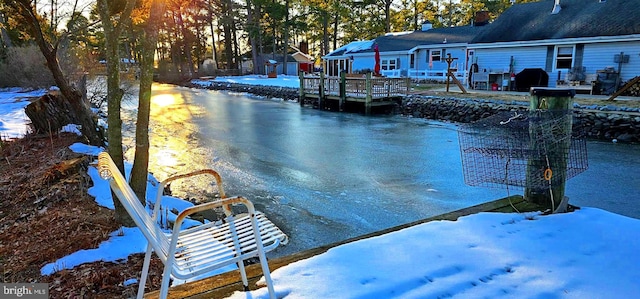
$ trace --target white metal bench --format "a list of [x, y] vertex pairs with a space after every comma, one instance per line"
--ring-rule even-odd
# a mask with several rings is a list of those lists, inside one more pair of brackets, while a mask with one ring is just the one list
[[[140, 281], [137, 298], [142, 298], [148, 273], [152, 251], [156, 253], [165, 266], [159, 298], [167, 298], [171, 276], [181, 279], [191, 278], [231, 264], [236, 264], [240, 271], [245, 290], [248, 290], [248, 282], [243, 261], [258, 256], [271, 298], [275, 298], [275, 293], [273, 288], [265, 253], [288, 241], [287, 236], [261, 213], [257, 213], [252, 203], [243, 197], [225, 197], [219, 174], [213, 170], [207, 169], [169, 178], [160, 183], [153, 212], [150, 216], [108, 154], [104, 152], [99, 155], [98, 170], [101, 177], [109, 181], [111, 188], [148, 241], [147, 249]], [[177, 216], [171, 233], [166, 233], [156, 221], [164, 188], [169, 182], [202, 174], [214, 175], [221, 199], [187, 208]], [[217, 225], [212, 222], [185, 229], [181, 228], [183, 222], [190, 214], [222, 206], [227, 216], [225, 224]], [[234, 216], [230, 207], [235, 204], [242, 204], [247, 207], [248, 213]]]

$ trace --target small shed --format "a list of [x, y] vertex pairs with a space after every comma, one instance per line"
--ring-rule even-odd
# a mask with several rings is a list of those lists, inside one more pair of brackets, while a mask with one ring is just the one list
[[277, 70], [278, 62], [274, 60], [267, 60], [267, 62], [265, 62], [265, 73], [267, 74], [268, 78], [277, 78]]

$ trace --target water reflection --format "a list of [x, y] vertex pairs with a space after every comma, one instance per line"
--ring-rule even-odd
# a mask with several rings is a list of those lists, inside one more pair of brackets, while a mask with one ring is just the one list
[[158, 94], [160, 95], [155, 95], [151, 97], [151, 104], [157, 107], [163, 107], [168, 106], [175, 105], [177, 101], [177, 97], [173, 94]]
[[[193, 123], [193, 118], [203, 114], [204, 110], [197, 106], [190, 104], [192, 94], [188, 92], [176, 92], [175, 86], [154, 84], [151, 99], [149, 132], [150, 136], [150, 145], [149, 154], [150, 160], [149, 171], [161, 180], [175, 174], [190, 172], [194, 170], [194, 163], [200, 168], [207, 164], [197, 161], [202, 157], [207, 155], [207, 150], [198, 148], [197, 143], [198, 128]], [[215, 189], [210, 183], [211, 178], [203, 177], [187, 181], [180, 180], [173, 183], [172, 190], [176, 190], [176, 195], [187, 198], [195, 196], [184, 190], [204, 190], [198, 194], [210, 194], [215, 193]], [[124, 143], [128, 145], [125, 154], [128, 160], [132, 161], [135, 149], [135, 139], [131, 132], [125, 132]], [[135, 123], [136, 113], [135, 108], [123, 112], [123, 119], [131, 123]]]

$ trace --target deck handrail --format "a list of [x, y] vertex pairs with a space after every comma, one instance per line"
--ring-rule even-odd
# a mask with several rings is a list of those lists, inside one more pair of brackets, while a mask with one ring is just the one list
[[[347, 95], [351, 97], [366, 97], [366, 81], [371, 79], [372, 85], [372, 98], [399, 96], [407, 95], [410, 87], [407, 78], [399, 78], [373, 77], [369, 79], [365, 77], [346, 77], [344, 80], [344, 87]], [[323, 78], [318, 76], [303, 76], [301, 79], [301, 88], [305, 94], [319, 94], [321, 85], [325, 94], [337, 96], [340, 95], [340, 90], [342, 78], [334, 76], [328, 76]]]

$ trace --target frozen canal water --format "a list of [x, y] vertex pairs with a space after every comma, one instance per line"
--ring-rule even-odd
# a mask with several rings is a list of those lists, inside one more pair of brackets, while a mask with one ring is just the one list
[[[208, 167], [221, 172], [227, 195], [242, 195], [250, 199], [291, 237], [291, 243], [278, 251], [277, 255], [288, 254], [507, 196], [507, 190], [471, 187], [464, 185], [456, 129], [456, 125], [394, 116], [365, 117], [355, 114], [326, 112], [300, 107], [297, 103], [255, 98], [244, 95], [155, 84], [152, 102], [151, 149], [150, 169], [160, 180], [170, 175]], [[590, 167], [588, 171], [569, 181], [566, 192], [572, 204], [598, 207], [640, 219], [640, 170], [639, 146], [589, 142]], [[178, 196], [191, 197], [207, 183], [197, 182], [177, 185], [173, 188]], [[133, 151], [128, 151], [128, 157], [133, 157]], [[126, 126], [134, 126], [130, 120]]]

